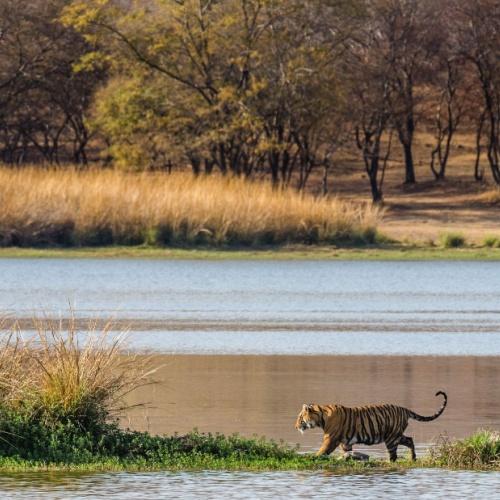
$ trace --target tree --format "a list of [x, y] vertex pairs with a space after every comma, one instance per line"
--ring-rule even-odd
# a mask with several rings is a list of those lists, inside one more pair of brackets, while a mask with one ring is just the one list
[[436, 144], [432, 151], [430, 168], [436, 180], [444, 180], [448, 161], [450, 155], [452, 140], [454, 135], [458, 128], [466, 110], [466, 97], [468, 89], [464, 86], [464, 78], [465, 74], [463, 66], [463, 61], [449, 53], [444, 55], [440, 62], [442, 66], [439, 72], [440, 85], [438, 88], [439, 93], [437, 102], [434, 126], [435, 132]]
[[391, 91], [390, 93], [392, 118], [398, 137], [403, 149], [405, 169], [405, 183], [410, 184], [416, 182], [413, 154], [413, 141], [419, 114], [418, 106], [421, 99], [417, 92], [421, 88], [428, 78], [428, 70], [431, 66], [431, 62], [439, 47], [441, 34], [436, 25], [435, 3], [424, 0], [374, 0], [373, 16], [379, 19], [379, 36], [385, 40], [385, 54], [389, 67]]
[[[484, 104], [484, 116], [480, 114], [477, 137], [478, 151], [480, 150], [480, 139], [483, 132], [483, 127], [487, 127], [487, 155], [493, 179], [496, 183], [500, 185], [500, 166], [499, 162], [500, 146], [499, 138], [500, 130], [500, 6], [497, 2], [490, 0], [473, 0], [469, 1], [456, 1], [454, 8], [454, 14], [461, 20], [458, 37], [461, 51], [475, 70], [477, 82], [483, 96]], [[478, 165], [479, 155], [477, 155], [476, 165]]]
[[73, 65], [90, 49], [82, 37], [71, 28], [64, 27], [58, 20], [62, 8], [68, 3], [64, 0], [51, 0], [44, 2], [29, 0], [5, 0], [0, 7], [0, 103], [2, 107], [0, 112], [1, 152], [4, 162], [19, 162], [40, 157], [49, 162], [58, 161], [62, 142], [67, 155], [69, 149], [73, 161], [86, 162], [85, 149], [90, 138], [85, 121], [85, 114], [95, 87], [104, 76], [102, 72], [93, 71], [73, 72]]
[[[76, 1], [66, 10], [65, 22], [83, 32], [90, 42], [100, 41], [107, 53], [100, 52], [88, 60], [113, 60], [113, 74], [125, 79], [132, 74], [149, 75], [155, 89], [157, 111], [149, 108], [152, 124], [158, 123], [157, 134], [190, 162], [194, 172], [199, 173], [203, 164], [207, 172], [216, 167], [223, 173], [249, 176], [257, 169], [268, 166], [274, 187], [289, 185], [293, 172], [298, 171], [298, 188], [303, 189], [313, 168], [325, 164], [340, 136], [337, 127], [343, 106], [340, 98], [336, 59], [345, 44], [345, 31], [335, 29], [354, 2], [317, 0], [305, 4], [298, 1], [232, 0], [218, 1], [202, 0], [179, 2], [150, 1], [146, 6], [135, 3], [124, 6], [120, 1]], [[123, 128], [131, 133], [127, 140], [138, 144], [132, 138], [139, 129]]]

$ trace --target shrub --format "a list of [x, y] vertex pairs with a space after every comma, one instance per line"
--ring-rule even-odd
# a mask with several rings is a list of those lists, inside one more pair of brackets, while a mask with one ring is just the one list
[[438, 465], [457, 468], [498, 468], [500, 465], [500, 434], [496, 432], [484, 430], [478, 432], [471, 436], [462, 440], [452, 441], [446, 438], [442, 438], [435, 448], [431, 450], [431, 460]]
[[444, 248], [456, 248], [463, 247], [466, 241], [465, 237], [462, 233], [450, 232], [442, 234], [440, 239], [441, 243]]
[[98, 331], [92, 323], [85, 332], [78, 332], [74, 318], [69, 320], [66, 328], [58, 321], [36, 319], [34, 323], [35, 334], [26, 340], [16, 325], [4, 337], [0, 343], [0, 412], [5, 416], [14, 415], [22, 421], [31, 422], [39, 421], [44, 426], [58, 425], [62, 423], [72, 423], [85, 430], [104, 424], [118, 411], [123, 408], [123, 397], [132, 390], [148, 382], [150, 373], [147, 369], [150, 358], [124, 354], [122, 347], [124, 336], [111, 334], [111, 324], [106, 325]]
[[500, 248], [500, 238], [490, 235], [484, 238], [483, 242], [484, 246], [491, 248]]

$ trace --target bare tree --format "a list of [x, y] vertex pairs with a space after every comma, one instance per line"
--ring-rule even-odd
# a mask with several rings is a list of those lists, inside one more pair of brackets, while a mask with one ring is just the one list
[[410, 184], [416, 182], [413, 153], [413, 142], [419, 114], [417, 89], [422, 86], [428, 77], [430, 62], [438, 49], [441, 35], [436, 25], [435, 3], [424, 0], [384, 0], [375, 2], [374, 16], [380, 19], [379, 23], [380, 27], [379, 36], [385, 39], [386, 44], [385, 51], [389, 68], [391, 90], [390, 94], [392, 119], [400, 142], [403, 148], [405, 171], [405, 182]]
[[480, 148], [480, 140], [484, 127], [486, 128], [487, 142], [487, 155], [493, 179], [496, 183], [500, 185], [500, 144], [499, 140], [500, 128], [500, 5], [493, 0], [460, 0], [455, 3], [454, 13], [461, 21], [459, 35], [460, 48], [463, 54], [471, 63], [475, 70], [478, 85], [482, 93], [484, 101], [484, 117], [480, 117], [477, 136], [478, 152]]
[[437, 180], [444, 180], [446, 173], [446, 169], [451, 149], [452, 139], [460, 124], [465, 112], [465, 104], [467, 89], [463, 87], [464, 74], [463, 61], [447, 54], [442, 62], [443, 67], [442, 88], [438, 100], [435, 121], [435, 132], [436, 144], [431, 153], [431, 160], [430, 167], [432, 172]]

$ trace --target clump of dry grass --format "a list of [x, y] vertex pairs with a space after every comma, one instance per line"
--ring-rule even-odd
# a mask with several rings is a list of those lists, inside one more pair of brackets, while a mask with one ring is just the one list
[[500, 188], [496, 186], [496, 188], [491, 189], [479, 195], [478, 200], [488, 204], [500, 204]]
[[32, 168], [14, 169], [0, 168], [0, 244], [6, 246], [142, 244], [174, 245], [232, 245], [245, 246], [276, 245], [290, 243], [372, 243], [376, 236], [376, 226], [381, 214], [379, 210], [368, 205], [346, 203], [336, 199], [316, 198], [289, 190], [274, 190], [267, 184], [217, 176], [194, 177], [187, 172], [169, 175], [160, 173], [132, 173], [110, 170], [78, 171], [72, 168], [47, 170]]
[[78, 332], [73, 318], [65, 328], [61, 322], [48, 319], [35, 319], [34, 324], [34, 333], [24, 334], [16, 324], [4, 334], [0, 342], [0, 410], [4, 413], [22, 414], [29, 419], [35, 419], [48, 425], [61, 421], [71, 421], [84, 428], [103, 424], [116, 413], [124, 409], [122, 398], [131, 391], [149, 382], [151, 373], [150, 358], [124, 353], [124, 335], [111, 333], [111, 322], [99, 330], [91, 322], [85, 332]]

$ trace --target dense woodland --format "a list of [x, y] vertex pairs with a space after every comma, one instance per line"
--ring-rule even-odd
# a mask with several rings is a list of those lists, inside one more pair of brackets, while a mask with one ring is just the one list
[[382, 200], [384, 171], [391, 154], [399, 150], [403, 156], [401, 180], [410, 184], [416, 182], [414, 154], [415, 133], [424, 129], [435, 137], [428, 165], [437, 180], [445, 178], [453, 139], [457, 131], [473, 134], [476, 144], [476, 161], [471, 164], [471, 181], [481, 180], [486, 170], [495, 183], [500, 184], [499, 143], [500, 117], [500, 4], [495, 0], [136, 0], [0, 0], [0, 160], [7, 164], [75, 162], [83, 168], [92, 160], [133, 169], [168, 170], [190, 167], [195, 174], [217, 172], [243, 176], [268, 175], [274, 186], [293, 186], [303, 190], [314, 171], [325, 179], [335, 175], [336, 156], [345, 148], [356, 149], [369, 179], [374, 202]]

